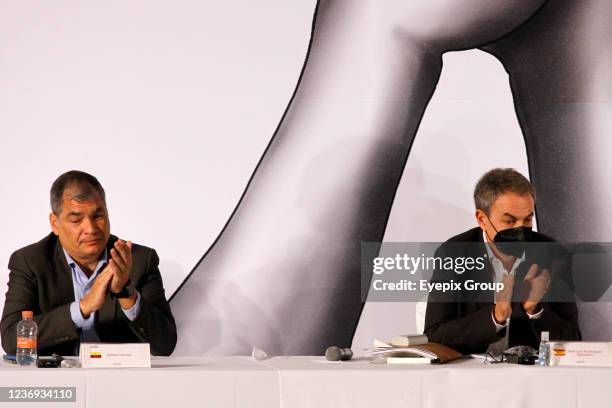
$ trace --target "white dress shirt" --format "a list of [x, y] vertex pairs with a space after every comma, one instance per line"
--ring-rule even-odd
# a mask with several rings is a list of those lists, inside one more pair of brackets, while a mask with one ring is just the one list
[[[520, 258], [517, 258], [509, 271], [505, 269], [501, 261], [497, 258], [488, 244], [489, 240], [483, 230], [483, 238], [487, 252], [487, 254], [493, 269], [495, 282], [502, 282], [504, 275], [508, 274], [515, 275], [515, 272], [518, 267], [525, 259], [525, 254], [524, 251]], [[495, 319], [493, 310], [491, 316], [491, 317], [498, 333], [505, 328], [506, 328], [505, 336], [497, 342], [490, 345], [489, 350], [493, 350], [502, 351], [506, 349], [508, 344], [508, 338], [510, 318], [506, 318], [505, 322], [499, 323]], [[535, 314], [526, 313], [530, 319], [535, 319], [540, 318], [543, 312], [543, 308]]]

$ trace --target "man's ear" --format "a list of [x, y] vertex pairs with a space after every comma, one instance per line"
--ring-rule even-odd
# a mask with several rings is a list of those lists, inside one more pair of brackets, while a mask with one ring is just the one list
[[49, 215], [49, 219], [51, 228], [54, 234], [57, 236], [59, 235], [58, 226], [59, 220], [57, 216], [52, 212]]
[[486, 215], [483, 210], [479, 209], [477, 209], [475, 213], [475, 216], [478, 224], [483, 231], [486, 231], [485, 221], [486, 217]]

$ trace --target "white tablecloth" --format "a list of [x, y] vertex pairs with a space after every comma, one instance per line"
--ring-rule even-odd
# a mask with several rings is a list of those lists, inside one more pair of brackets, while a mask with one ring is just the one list
[[[77, 388], [77, 402], [61, 405], [68, 407], [243, 407], [287, 408], [300, 407], [334, 408], [349, 407], [454, 407], [485, 408], [521, 407], [611, 407], [612, 368], [523, 366], [506, 364], [486, 365], [478, 360], [463, 360], [444, 365], [408, 366], [388, 366], [359, 359], [348, 362], [327, 362], [321, 357], [278, 357], [257, 362], [248, 357], [170, 358], [153, 358], [153, 367], [149, 369], [46, 369], [24, 368], [6, 364], [0, 365], [0, 386], [71, 386]], [[38, 403], [30, 406], [54, 406], [55, 404]], [[14, 406], [27, 407], [26, 403], [19, 403]], [[9, 405], [0, 402], [0, 407]]]

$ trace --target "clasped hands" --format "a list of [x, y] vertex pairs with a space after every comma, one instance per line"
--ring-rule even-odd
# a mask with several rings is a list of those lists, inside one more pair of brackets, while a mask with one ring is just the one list
[[[88, 318], [94, 312], [101, 308], [105, 300], [109, 290], [114, 293], [120, 293], [128, 281], [132, 265], [132, 245], [131, 241], [117, 240], [110, 252], [111, 258], [106, 266], [97, 276], [90, 291], [80, 300], [79, 305], [83, 317]], [[135, 303], [137, 295], [134, 292], [131, 297], [119, 299], [120, 304], [123, 309], [130, 309]]]
[[[519, 298], [523, 300], [522, 305], [524, 311], [529, 314], [535, 314], [541, 300], [547, 291], [550, 284], [550, 273], [547, 268], [540, 269], [537, 264], [533, 264], [529, 269], [524, 279], [520, 288]], [[512, 314], [512, 308], [511, 303], [515, 280], [514, 274], [504, 274], [502, 281], [504, 285], [504, 289], [497, 293], [494, 309], [494, 318], [497, 323], [501, 324], [507, 320]]]

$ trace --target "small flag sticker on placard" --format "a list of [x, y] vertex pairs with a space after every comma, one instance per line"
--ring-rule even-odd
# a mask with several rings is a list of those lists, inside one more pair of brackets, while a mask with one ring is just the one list
[[97, 352], [93, 351], [91, 352], [90, 353], [90, 358], [101, 358], [102, 356], [101, 352]]

